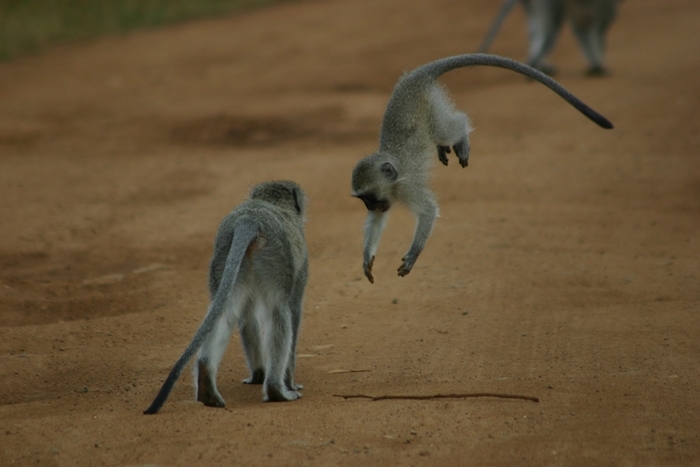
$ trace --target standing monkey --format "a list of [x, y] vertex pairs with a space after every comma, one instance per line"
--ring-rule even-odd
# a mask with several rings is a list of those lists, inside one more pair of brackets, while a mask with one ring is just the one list
[[[565, 18], [569, 20], [573, 31], [589, 64], [587, 74], [598, 76], [607, 74], [605, 63], [606, 33], [616, 16], [617, 5], [621, 0], [521, 0], [527, 15], [529, 39], [529, 47], [527, 64], [551, 75], [557, 71], [545, 60], [553, 48]], [[484, 53], [488, 50], [505, 18], [518, 0], [505, 0], [478, 51]]]
[[544, 84], [601, 127], [612, 128], [612, 124], [548, 76], [535, 69], [508, 58], [485, 54], [468, 54], [445, 58], [429, 63], [404, 74], [397, 83], [389, 100], [381, 125], [379, 151], [359, 161], [352, 173], [352, 195], [362, 200], [368, 211], [365, 227], [363, 266], [365, 276], [373, 283], [372, 267], [379, 241], [387, 220], [389, 208], [396, 202], [404, 203], [417, 218], [413, 240], [398, 269], [398, 276], [405, 276], [410, 272], [430, 235], [438, 212], [438, 203], [427, 182], [436, 146], [439, 161], [447, 166], [449, 153], [453, 150], [463, 168], [467, 166], [470, 149], [468, 135], [472, 129], [465, 114], [456, 110], [444, 89], [436, 81], [439, 76], [456, 68], [479, 65], [505, 68], [527, 76]]
[[249, 199], [240, 205], [223, 219], [216, 237], [213, 256], [210, 264], [209, 283], [211, 302], [208, 312], [193, 339], [176, 363], [152, 404], [144, 413], [153, 414], [159, 411], [187, 363], [198, 352], [194, 368], [194, 379], [197, 400], [207, 406], [224, 407], [225, 403], [216, 386], [216, 373], [233, 329], [238, 325], [250, 375], [244, 382], [248, 384], [263, 384], [263, 401], [291, 401], [301, 397], [300, 387], [294, 381], [296, 343], [302, 315], [302, 302], [308, 274], [308, 254], [304, 236], [304, 226], [306, 211], [306, 195], [296, 183], [288, 181], [265, 182], [252, 188]]

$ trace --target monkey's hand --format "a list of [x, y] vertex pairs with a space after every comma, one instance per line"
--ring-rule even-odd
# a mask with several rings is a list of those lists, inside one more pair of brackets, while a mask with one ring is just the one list
[[406, 276], [412, 269], [416, 261], [417, 257], [408, 254], [402, 258], [403, 263], [398, 269], [398, 275], [402, 277]]
[[367, 258], [363, 263], [364, 274], [370, 282], [370, 283], [374, 283], [374, 279], [372, 273], [372, 269], [375, 257], [376, 256], [371, 256], [368, 261]]
[[469, 143], [467, 138], [465, 137], [454, 145], [453, 144], [453, 148], [459, 160], [461, 167], [464, 168], [468, 166], [468, 161], [470, 152], [470, 148]]
[[448, 165], [448, 159], [447, 154], [451, 153], [451, 150], [449, 146], [443, 146], [439, 145], [437, 146], [438, 154], [438, 158], [441, 163], [446, 166]]

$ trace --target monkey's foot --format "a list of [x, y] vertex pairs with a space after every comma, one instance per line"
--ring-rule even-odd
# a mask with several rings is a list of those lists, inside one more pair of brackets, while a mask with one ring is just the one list
[[221, 396], [217, 394], [213, 393], [200, 393], [198, 390], [197, 401], [202, 402], [205, 406], [222, 408], [225, 407], [225, 402]]
[[301, 398], [302, 394], [296, 391], [291, 390], [287, 389], [283, 384], [282, 386], [269, 384], [264, 387], [263, 402], [277, 402], [292, 401]]
[[448, 160], [447, 154], [451, 153], [451, 150], [449, 146], [445, 146], [439, 145], [437, 146], [438, 154], [438, 158], [441, 163], [446, 166], [447, 166], [449, 161]]
[[453, 146], [454, 151], [457, 156], [459, 161], [462, 168], [468, 167], [468, 162], [470, 151], [469, 141], [465, 137]]
[[587, 69], [585, 73], [586, 76], [595, 77], [602, 77], [607, 76], [609, 75], [609, 71], [604, 67], [600, 65], [594, 65]]
[[225, 407], [225, 402], [218, 392], [215, 382], [204, 361], [198, 361], [197, 384], [197, 401], [202, 402], [205, 406], [216, 407]]
[[264, 371], [261, 369], [257, 369], [252, 371], [250, 376], [242, 381], [245, 384], [262, 384], [264, 381]]
[[288, 368], [285, 374], [284, 381], [286, 388], [291, 391], [295, 391], [303, 389], [303, 385], [294, 382], [294, 371], [295, 370]]
[[207, 378], [202, 378], [200, 372], [200, 377], [198, 378], [197, 397], [197, 401], [202, 402], [205, 406], [214, 407], [225, 407], [225, 402], [218, 392], [212, 381]]
[[291, 384], [289, 383], [285, 383], [286, 387], [291, 391], [298, 391], [303, 389], [303, 385], [296, 383], [292, 382]]
[[218, 407], [222, 408], [225, 407], [225, 402], [216, 389], [216, 388], [209, 385], [199, 383], [197, 390], [197, 401], [202, 402], [205, 406], [214, 407]]

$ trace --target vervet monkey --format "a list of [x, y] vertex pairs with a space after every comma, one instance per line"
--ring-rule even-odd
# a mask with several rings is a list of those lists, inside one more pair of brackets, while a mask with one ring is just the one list
[[352, 196], [362, 199], [368, 211], [365, 227], [363, 266], [365, 276], [373, 283], [372, 268], [378, 244], [387, 220], [389, 210], [395, 202], [404, 203], [417, 218], [413, 240], [398, 269], [398, 276], [405, 276], [410, 272], [430, 235], [438, 212], [438, 203], [427, 183], [436, 145], [439, 161], [445, 165], [449, 164], [447, 154], [454, 150], [461, 166], [467, 167], [470, 148], [468, 134], [472, 129], [466, 115], [456, 110], [444, 89], [436, 80], [440, 75], [456, 68], [478, 65], [501, 67], [523, 74], [544, 84], [601, 127], [612, 128], [612, 124], [604, 117], [593, 110], [548, 76], [535, 69], [508, 58], [485, 54], [468, 54], [445, 58], [429, 63], [404, 74], [397, 83], [389, 100], [382, 122], [378, 151], [360, 161], [352, 172]]
[[252, 188], [249, 199], [235, 209], [222, 220], [216, 238], [209, 276], [210, 305], [207, 314], [191, 342], [176, 363], [152, 404], [144, 413], [153, 415], [161, 408], [188, 361], [198, 351], [194, 369], [194, 382], [196, 389], [196, 399], [207, 406], [224, 407], [225, 403], [216, 386], [217, 369], [225, 351], [233, 329], [238, 325], [250, 375], [244, 382], [250, 384], [263, 384], [263, 401], [291, 401], [301, 397], [300, 386], [294, 382], [296, 344], [302, 315], [302, 302], [308, 274], [308, 255], [304, 234], [304, 225], [306, 213], [306, 195], [296, 183], [288, 181], [265, 182]]
[[[527, 15], [529, 36], [529, 47], [527, 64], [552, 76], [557, 70], [546, 61], [555, 43], [565, 18], [569, 20], [573, 31], [589, 64], [588, 75], [607, 75], [605, 64], [606, 32], [616, 17], [618, 3], [623, 0], [521, 0]], [[519, 0], [504, 0], [500, 10], [493, 22], [478, 52], [485, 53], [495, 38], [502, 23], [514, 5]]]

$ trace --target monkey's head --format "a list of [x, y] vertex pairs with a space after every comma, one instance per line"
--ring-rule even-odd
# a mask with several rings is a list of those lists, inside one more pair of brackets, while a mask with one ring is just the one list
[[269, 202], [284, 208], [292, 210], [305, 218], [307, 201], [305, 193], [297, 183], [290, 181], [283, 180], [279, 181], [264, 182], [253, 187], [250, 193], [250, 199], [257, 199]]
[[363, 201], [368, 211], [376, 211], [385, 212], [389, 210], [394, 197], [392, 188], [398, 178], [398, 171], [392, 163], [383, 158], [378, 153], [361, 160], [354, 169], [352, 175], [352, 196], [358, 198]]

